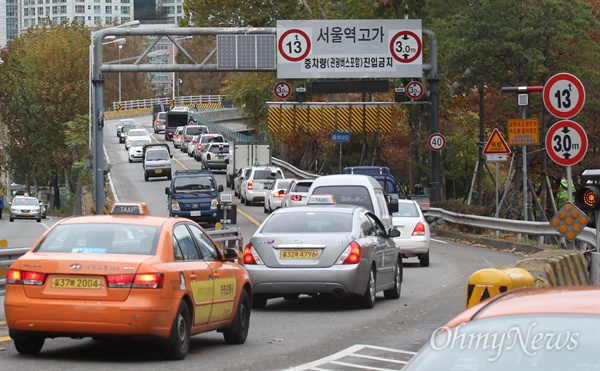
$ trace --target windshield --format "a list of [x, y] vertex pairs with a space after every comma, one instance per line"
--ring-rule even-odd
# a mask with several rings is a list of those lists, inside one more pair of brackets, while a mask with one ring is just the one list
[[174, 188], [174, 192], [182, 194], [185, 193], [195, 193], [199, 192], [212, 193], [216, 190], [216, 185], [214, 179], [211, 177], [206, 176], [192, 177], [184, 176], [186, 177], [179, 177], [175, 178]]
[[[334, 213], [321, 210], [316, 211], [297, 212], [293, 214], [285, 213], [272, 215], [262, 228], [261, 233], [292, 233], [296, 234], [307, 233], [331, 233], [342, 232], [346, 233], [352, 231], [352, 214], [348, 213]], [[293, 223], [289, 222], [293, 219]]]
[[150, 140], [133, 140], [131, 143], [131, 147], [143, 147], [145, 145], [150, 143]]
[[141, 136], [148, 136], [148, 132], [144, 130], [130, 130], [128, 133], [129, 138], [130, 137]]
[[17, 206], [21, 205], [26, 206], [39, 206], [39, 202], [37, 199], [29, 198], [17, 197], [12, 201], [12, 205], [17, 205]]
[[433, 336], [410, 364], [409, 370], [586, 370], [600, 370], [600, 358], [598, 354], [600, 347], [600, 320], [597, 316], [566, 314], [540, 315], [510, 315], [488, 319], [477, 320], [445, 331], [439, 329], [435, 331]]
[[145, 157], [147, 161], [153, 161], [168, 160], [170, 157], [168, 151], [164, 150], [153, 150], [151, 151], [147, 151]]
[[125, 254], [154, 255], [156, 248], [156, 242], [160, 233], [160, 227], [152, 226], [143, 226], [131, 224], [103, 224], [89, 223], [91, 224], [59, 225], [52, 229], [40, 244], [36, 247], [35, 252], [60, 252], [94, 254]]

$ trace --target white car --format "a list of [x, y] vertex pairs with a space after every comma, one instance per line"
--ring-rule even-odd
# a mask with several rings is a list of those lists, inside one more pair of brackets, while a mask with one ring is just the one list
[[181, 144], [182, 137], [183, 133], [184, 126], [179, 126], [174, 131], [172, 139], [174, 148], [180, 148]]
[[130, 163], [136, 161], [142, 161], [143, 157], [143, 149], [144, 145], [152, 143], [149, 137], [147, 138], [143, 138], [139, 139], [135, 138], [131, 140], [130, 145], [128, 151], [128, 158]]
[[293, 179], [286, 191], [284, 199], [282, 201], [281, 207], [300, 206], [305, 205], [307, 201], [307, 197], [308, 191], [313, 183], [313, 179]]
[[247, 169], [240, 187], [241, 202], [248, 206], [252, 205], [254, 203], [263, 203], [265, 199], [266, 190], [272, 181], [285, 178], [283, 172], [279, 167], [273, 166], [252, 166]]
[[412, 200], [398, 200], [398, 211], [392, 214], [392, 227], [399, 230], [401, 233], [400, 237], [395, 237], [394, 240], [402, 252], [403, 258], [418, 257], [421, 267], [425, 267], [429, 266], [430, 228], [429, 222], [433, 221], [433, 216], [425, 216], [416, 201]]
[[266, 191], [265, 195], [264, 210], [265, 213], [270, 213], [282, 206], [282, 202], [286, 194], [286, 191], [293, 179], [289, 178], [287, 179], [279, 179], [274, 181]]
[[146, 139], [149, 141], [151, 140], [148, 131], [145, 129], [141, 128], [139, 129], [132, 129], [127, 132], [125, 139], [125, 149], [128, 150], [131, 145], [131, 141], [133, 140], [142, 139]]

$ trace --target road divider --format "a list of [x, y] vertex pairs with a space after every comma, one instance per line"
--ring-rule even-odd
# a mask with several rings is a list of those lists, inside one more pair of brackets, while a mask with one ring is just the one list
[[590, 284], [589, 265], [584, 252], [576, 251], [567, 251], [547, 250], [532, 255], [517, 262], [515, 267], [508, 267], [496, 269], [491, 268], [479, 270], [470, 276], [467, 287], [466, 308], [469, 308], [488, 298], [510, 290], [525, 287], [581, 286]]

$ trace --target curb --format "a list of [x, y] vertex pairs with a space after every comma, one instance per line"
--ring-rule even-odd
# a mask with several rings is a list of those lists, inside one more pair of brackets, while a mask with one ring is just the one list
[[514, 252], [529, 254], [550, 250], [549, 248], [544, 248], [539, 246], [494, 238], [468, 234], [460, 232], [431, 228], [431, 233], [436, 236], [470, 241], [476, 243], [491, 246], [498, 249]]

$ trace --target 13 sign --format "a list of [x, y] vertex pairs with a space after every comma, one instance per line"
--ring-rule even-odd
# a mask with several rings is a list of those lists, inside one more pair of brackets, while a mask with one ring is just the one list
[[549, 112], [557, 118], [566, 119], [570, 118], [578, 114], [581, 110], [585, 101], [585, 91], [582, 83], [576, 76], [566, 73], [560, 73], [551, 77], [544, 86], [543, 91], [543, 98], [544, 104]]
[[575, 122], [568, 120], [563, 120], [556, 123], [549, 129], [545, 139], [546, 149], [549, 155], [553, 161], [560, 165], [566, 166], [570, 166], [575, 164], [582, 160], [586, 153], [588, 148], [588, 143], [587, 136], [583, 128]]

